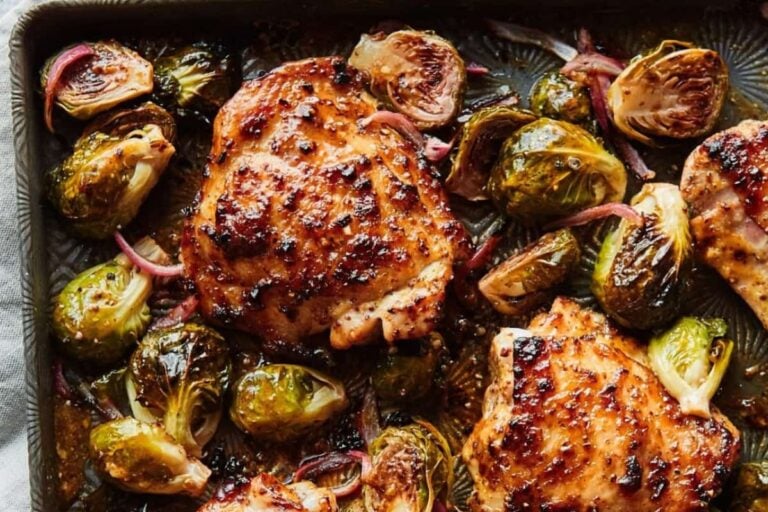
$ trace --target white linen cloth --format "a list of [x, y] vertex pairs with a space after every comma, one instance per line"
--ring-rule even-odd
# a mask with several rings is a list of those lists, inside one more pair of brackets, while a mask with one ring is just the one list
[[27, 454], [23, 346], [21, 315], [19, 244], [16, 217], [16, 195], [11, 113], [8, 42], [13, 27], [20, 14], [33, 5], [42, 2], [38, 0], [0, 0], [0, 85], [0, 170], [2, 183], [0, 187], [0, 511], [22, 512], [30, 509]]

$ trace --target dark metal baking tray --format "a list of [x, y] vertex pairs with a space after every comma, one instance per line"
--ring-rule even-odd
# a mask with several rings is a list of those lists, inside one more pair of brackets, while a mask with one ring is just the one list
[[[768, 47], [768, 24], [761, 20], [757, 3], [741, 2], [670, 1], [540, 0], [534, 5], [524, 1], [477, 0], [418, 2], [403, 0], [330, 0], [323, 2], [296, 2], [281, 0], [232, 1], [134, 0], [66, 0], [39, 5], [22, 15], [10, 39], [12, 91], [19, 229], [21, 241], [23, 312], [29, 458], [32, 511], [55, 511], [55, 458], [50, 375], [51, 359], [47, 314], [50, 298], [68, 278], [91, 262], [92, 254], [61, 230], [43, 201], [43, 175], [53, 158], [62, 152], [62, 143], [44, 130], [37, 72], [43, 60], [57, 49], [74, 41], [119, 35], [164, 34], [170, 31], [200, 35], [239, 32], [247, 33], [254, 22], [277, 18], [332, 26], [357, 23], [362, 33], [374, 22], [391, 18], [415, 20], [425, 28], [444, 26], [461, 27], [461, 20], [491, 16], [506, 19], [533, 19], [538, 26], [557, 25], [561, 19], [569, 28], [578, 23], [603, 27], [620, 38], [624, 27], [640, 22], [656, 26], [663, 37], [677, 37], [676, 20], [701, 20], [702, 9], [715, 9], [698, 33], [703, 39], [717, 43], [721, 52], [730, 55], [729, 65], [738, 72], [734, 84], [763, 119], [768, 108], [768, 57], [764, 51], [757, 56], [739, 56], [738, 51], [757, 51], [757, 46]], [[768, 337], [745, 306], [709, 274], [702, 277], [707, 295], [691, 307], [698, 311], [726, 315], [740, 342], [735, 371], [768, 360]], [[761, 430], [747, 431], [745, 451], [747, 457], [762, 457], [765, 440]], [[740, 399], [765, 385], [760, 379], [748, 383], [735, 374], [729, 377]], [[492, 52], [459, 40], [460, 49], [472, 54], [472, 59], [500, 58]], [[732, 125], [732, 114], [726, 113], [723, 123]], [[763, 77], [754, 90], [753, 75]], [[478, 216], [475, 228], [480, 229], [484, 222]]]

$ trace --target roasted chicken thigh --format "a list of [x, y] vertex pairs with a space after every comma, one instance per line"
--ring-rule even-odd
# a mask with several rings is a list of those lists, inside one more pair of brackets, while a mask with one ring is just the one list
[[712, 136], [694, 150], [685, 163], [681, 183], [681, 190], [692, 211], [691, 227], [698, 253], [703, 260], [719, 272], [749, 305], [764, 325], [768, 328], [768, 122], [745, 121], [736, 126]]
[[362, 122], [379, 107], [365, 88], [362, 76], [339, 58], [317, 58], [287, 64], [246, 85], [220, 110], [215, 122], [209, 168], [196, 209], [186, 224], [181, 248], [186, 275], [195, 282], [203, 314], [212, 322], [259, 334], [267, 341], [294, 344], [304, 336], [330, 329], [331, 344], [338, 349], [365, 342], [380, 333], [389, 341], [429, 334], [439, 316], [447, 284], [452, 277], [453, 262], [467, 249], [465, 231], [449, 210], [437, 176], [412, 143], [386, 125]]
[[709, 501], [719, 493], [739, 454], [739, 432], [724, 415], [715, 410], [710, 420], [682, 414], [678, 403], [666, 392], [658, 378], [644, 362], [642, 351], [635, 341], [614, 331], [602, 315], [582, 310], [576, 303], [558, 298], [550, 312], [532, 321], [530, 330], [505, 329], [493, 340], [490, 358], [492, 380], [485, 397], [483, 416], [464, 445], [463, 456], [477, 487], [471, 502], [472, 510], [485, 512], [541, 510], [585, 512], [707, 511]]
[[222, 496], [215, 496], [199, 509], [198, 512], [337, 512], [338, 508], [335, 497], [327, 488], [319, 487], [308, 481], [303, 481], [287, 485], [283, 484], [273, 476], [268, 474], [260, 474], [247, 483]]

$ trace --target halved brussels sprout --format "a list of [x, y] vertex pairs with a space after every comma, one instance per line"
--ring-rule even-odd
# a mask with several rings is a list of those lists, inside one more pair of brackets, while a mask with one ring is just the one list
[[561, 120], [576, 124], [582, 124], [590, 120], [591, 114], [591, 101], [588, 90], [581, 84], [556, 71], [544, 75], [537, 81], [531, 92], [530, 102], [532, 111], [539, 116]]
[[498, 156], [499, 150], [503, 141], [521, 127], [536, 120], [534, 115], [523, 110], [505, 106], [497, 106], [483, 109], [473, 114], [463, 126], [458, 151], [453, 159], [451, 171], [446, 181], [446, 187], [448, 191], [473, 201], [490, 199], [485, 189], [493, 165]]
[[648, 349], [648, 353], [652, 368], [667, 390], [679, 403], [683, 413], [710, 418], [710, 401], [716, 392], [726, 372], [734, 346], [733, 341], [722, 339], [727, 331], [727, 324], [721, 319], [701, 319], [690, 317], [682, 317], [675, 325], [665, 332], [651, 339]]
[[628, 137], [652, 146], [656, 137], [679, 139], [698, 137], [712, 130], [718, 118], [725, 100], [728, 84], [728, 68], [716, 51], [694, 47], [691, 43], [665, 40], [650, 54], [638, 57], [617, 77], [608, 90], [607, 101], [615, 126]]
[[303, 366], [286, 364], [270, 364], [255, 369], [245, 374], [238, 380], [233, 389], [233, 397], [229, 412], [231, 420], [243, 431], [259, 438], [277, 441], [286, 441], [301, 436], [324, 422], [347, 406], [346, 394], [342, 384], [336, 380], [315, 370]]
[[465, 64], [452, 43], [432, 33], [412, 30], [401, 30], [388, 34], [379, 33], [372, 35], [364, 34], [350, 56], [349, 64], [370, 76], [372, 91], [395, 110], [408, 116], [419, 129], [431, 129], [444, 126], [451, 122], [461, 108], [466, 80]]
[[436, 499], [445, 502], [450, 493], [453, 483], [453, 465], [450, 449], [447, 442], [435, 427], [425, 422], [418, 422], [402, 427], [388, 427], [369, 445], [372, 467], [371, 473], [364, 481], [363, 494], [365, 507], [368, 512], [432, 512]]
[[162, 421], [167, 432], [193, 456], [200, 457], [204, 446], [213, 436], [220, 420], [230, 372], [229, 349], [223, 337], [213, 329], [202, 325], [187, 323], [168, 328], [152, 330], [146, 334], [130, 358], [126, 383], [128, 393], [131, 398], [131, 408], [135, 417], [146, 422]]
[[212, 115], [230, 98], [237, 88], [235, 72], [236, 67], [232, 57], [222, 46], [206, 43], [198, 43], [182, 48], [155, 61], [155, 89], [154, 94], [162, 104], [172, 109], [191, 109]]
[[199, 496], [204, 490], [211, 471], [199, 461], [189, 457], [182, 446], [177, 443], [158, 425], [145, 423], [130, 417], [126, 417], [100, 424], [90, 432], [90, 454], [91, 460], [97, 470], [112, 483], [127, 491], [154, 494], [185, 494], [193, 496]]
[[153, 87], [153, 68], [151, 64], [133, 51], [113, 40], [83, 43], [66, 48], [48, 60], [44, 66], [41, 75], [42, 88], [45, 92], [45, 116], [47, 125], [52, 131], [52, 106], [54, 101], [70, 115], [81, 120], [88, 119], [96, 114], [107, 110], [118, 104], [150, 92]]
[[503, 314], [516, 316], [526, 314], [545, 302], [549, 295], [551, 288], [563, 282], [579, 262], [581, 253], [578, 241], [569, 229], [565, 228], [554, 232], [548, 233], [492, 269], [479, 281], [479, 290], [491, 303], [496, 310]]
[[768, 512], [768, 461], [764, 461], [743, 463], [739, 468], [733, 491], [734, 500], [731, 504], [731, 512]]
[[176, 124], [173, 116], [164, 109], [154, 103], [147, 101], [135, 107], [110, 111], [99, 115], [84, 128], [82, 137], [98, 132], [114, 137], [124, 137], [136, 130], [140, 130], [149, 125], [154, 125], [159, 127], [165, 139], [172, 142], [176, 135]]
[[158, 125], [150, 124], [116, 137], [99, 131], [80, 137], [76, 143], [72, 155], [48, 173], [49, 197], [56, 210], [66, 219], [76, 234], [85, 238], [101, 239], [109, 237], [119, 228], [126, 225], [134, 218], [143, 202], [166, 168], [175, 149]]
[[672, 320], [679, 312], [681, 299], [692, 264], [693, 252], [686, 205], [677, 186], [665, 183], [648, 183], [631, 201], [632, 207], [643, 216], [643, 225], [634, 224], [625, 218], [604, 239], [593, 271], [591, 288], [601, 306], [609, 316], [624, 326], [641, 329], [648, 329], [661, 326]]
[[[373, 372], [371, 379], [374, 390], [379, 398], [392, 402], [413, 401], [423, 397], [429, 392], [432, 387], [440, 351], [444, 345], [442, 337], [437, 333], [433, 333], [430, 337], [422, 342], [416, 342], [416, 347], [405, 347], [402, 342], [397, 348], [397, 352], [389, 352], [377, 365]], [[407, 353], [407, 348], [417, 348], [411, 353]]]
[[542, 118], [522, 127], [504, 142], [498, 159], [492, 170], [487, 190], [500, 209], [521, 222], [536, 223], [571, 214], [586, 208], [609, 202], [620, 201], [626, 192], [627, 174], [622, 163], [603, 148], [591, 134], [582, 128], [567, 122]]
[[[147, 300], [152, 291], [152, 276], [134, 267], [125, 255], [120, 254], [113, 260], [97, 265], [82, 272], [66, 285], [54, 301], [52, 317], [52, 329], [63, 351], [75, 359], [100, 364], [108, 364], [116, 361], [145, 333], [151, 319]], [[136, 243], [135, 250], [151, 260], [163, 251], [148, 237]]]

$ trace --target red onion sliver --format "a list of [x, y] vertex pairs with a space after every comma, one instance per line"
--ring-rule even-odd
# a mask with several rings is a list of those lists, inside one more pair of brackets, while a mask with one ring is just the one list
[[550, 230], [573, 226], [577, 226], [610, 216], [615, 215], [625, 219], [635, 224], [641, 225], [643, 222], [643, 217], [629, 205], [622, 203], [607, 203], [598, 206], [586, 209], [573, 215], [556, 221], [549, 224], [544, 227], [545, 230]]
[[558, 39], [544, 32], [534, 29], [511, 23], [500, 22], [488, 19], [486, 22], [492, 32], [499, 37], [513, 42], [527, 44], [532, 44], [551, 52], [567, 62], [575, 58], [578, 54], [577, 49]]
[[448, 512], [448, 510], [444, 504], [439, 500], [435, 500], [433, 507], [432, 512]]
[[370, 458], [366, 453], [359, 451], [350, 451], [345, 453], [337, 452], [333, 452], [319, 456], [301, 465], [296, 471], [293, 476], [292, 481], [297, 482], [316, 472], [320, 474], [330, 471], [334, 471], [339, 469], [344, 466], [355, 462], [360, 464], [360, 473], [340, 486], [334, 487], [330, 489], [337, 498], [345, 497], [355, 493], [359, 490], [362, 484], [363, 480], [369, 477], [372, 470]]
[[44, 94], [44, 118], [46, 126], [49, 131], [53, 132], [52, 116], [54, 100], [62, 77], [67, 68], [83, 58], [95, 55], [95, 52], [89, 45], [82, 43], [62, 52], [55, 60], [49, 68], [46, 83]]
[[452, 148], [452, 142], [444, 142], [434, 137], [429, 136], [425, 137], [412, 122], [405, 115], [385, 110], [380, 110], [360, 121], [360, 126], [365, 127], [373, 123], [385, 124], [391, 127], [410, 140], [418, 148], [424, 152], [424, 155], [429, 161], [436, 162], [445, 158]]
[[574, 59], [568, 62], [561, 68], [561, 72], [567, 76], [572, 77], [579, 74], [597, 73], [603, 75], [614, 77], [620, 74], [624, 68], [623, 63], [613, 58], [594, 52], [581, 54]]
[[500, 235], [492, 235], [481, 244], [470, 259], [465, 265], [467, 271], [475, 270], [484, 266], [490, 259], [501, 240]]
[[470, 63], [466, 65], [466, 71], [468, 75], [477, 76], [484, 76], [490, 73], [490, 69], [487, 67], [480, 64], [474, 62], [470, 62]]
[[53, 364], [52, 376], [53, 378], [53, 387], [55, 392], [62, 398], [68, 400], [74, 400], [75, 396], [73, 390], [65, 378], [63, 364], [61, 359], [56, 359]]
[[363, 401], [361, 409], [359, 413], [359, 429], [361, 436], [368, 447], [380, 433], [382, 429], [380, 421], [378, 403], [374, 392], [372, 388], [368, 387], [363, 397]]
[[591, 33], [584, 27], [580, 27], [577, 38], [577, 49], [579, 53], [591, 53], [597, 51]]
[[135, 266], [151, 275], [159, 277], [179, 277], [183, 272], [183, 264], [167, 266], [157, 264], [145, 258], [135, 251], [118, 230], [114, 234], [115, 241], [120, 249], [131, 262]]
[[195, 312], [199, 304], [198, 298], [194, 295], [190, 295], [176, 306], [165, 316], [154, 322], [153, 327], [162, 328], [171, 327], [184, 322], [190, 318]]
[[355, 450], [346, 452], [348, 453], [346, 454], [356, 458], [360, 461], [361, 467], [361, 477], [364, 481], [369, 478], [372, 472], [372, 463], [370, 458], [367, 453]]
[[655, 173], [653, 170], [649, 169], [637, 150], [633, 147], [629, 141], [621, 135], [616, 135], [612, 140], [614, 145], [624, 161], [627, 163], [632, 170], [641, 180], [646, 181], [653, 179], [655, 177]]

